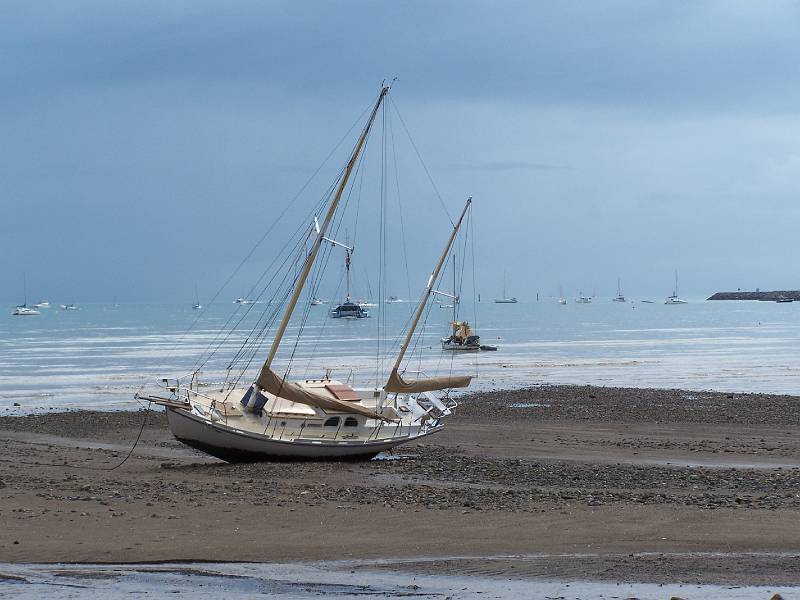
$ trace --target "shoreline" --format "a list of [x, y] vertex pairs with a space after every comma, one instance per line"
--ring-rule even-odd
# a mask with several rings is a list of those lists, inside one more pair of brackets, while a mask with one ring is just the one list
[[[126, 465], [114, 471], [91, 470], [112, 466], [124, 458], [141, 425], [143, 413], [77, 411], [20, 417], [0, 416], [0, 514], [6, 534], [0, 542], [0, 561], [10, 563], [263, 562], [321, 561], [341, 559], [400, 562], [418, 572], [449, 559], [449, 572], [536, 578], [559, 572], [571, 578], [621, 581], [645, 575], [661, 582], [800, 584], [800, 398], [795, 396], [582, 386], [538, 386], [533, 388], [468, 394], [442, 432], [422, 443], [400, 447], [392, 459], [357, 463], [279, 463], [225, 464], [175, 442], [159, 413], [150, 414], [139, 445]], [[571, 556], [572, 568], [554, 555]]]

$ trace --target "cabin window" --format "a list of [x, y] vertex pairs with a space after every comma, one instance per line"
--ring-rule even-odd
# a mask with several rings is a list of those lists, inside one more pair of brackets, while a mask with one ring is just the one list
[[336, 427], [339, 425], [339, 421], [340, 421], [339, 417], [330, 417], [324, 422], [324, 426], [327, 427]]
[[352, 417], [347, 417], [344, 422], [344, 427], [356, 427], [358, 426], [358, 422], [356, 418]]

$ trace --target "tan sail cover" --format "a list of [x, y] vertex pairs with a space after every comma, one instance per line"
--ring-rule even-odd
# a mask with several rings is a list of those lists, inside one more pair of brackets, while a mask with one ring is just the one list
[[465, 376], [442, 376], [416, 380], [407, 382], [403, 379], [395, 368], [392, 372], [387, 383], [383, 389], [388, 393], [417, 393], [455, 388], [461, 388], [469, 386], [473, 376], [469, 375]]
[[255, 383], [258, 387], [275, 396], [283, 399], [319, 408], [323, 410], [358, 414], [371, 418], [387, 421], [390, 419], [359, 404], [353, 402], [338, 400], [324, 388], [314, 389], [309, 389], [292, 382], [286, 380], [266, 367], [260, 373]]

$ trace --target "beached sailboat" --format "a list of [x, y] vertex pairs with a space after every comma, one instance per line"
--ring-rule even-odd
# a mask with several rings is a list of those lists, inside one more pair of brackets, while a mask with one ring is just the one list
[[281, 342], [324, 242], [333, 242], [328, 236], [343, 194], [389, 87], [383, 86], [347, 163], [329, 197], [324, 218], [312, 230], [311, 245], [298, 260], [303, 264], [298, 275], [291, 280], [284, 313], [274, 335], [269, 352], [252, 384], [244, 387], [234, 380], [229, 386], [210, 390], [196, 384], [196, 370], [188, 386], [165, 384], [170, 396], [136, 395], [165, 407], [170, 428], [178, 440], [225, 460], [266, 460], [278, 458], [338, 459], [367, 458], [396, 446], [441, 431], [443, 420], [457, 404], [436, 392], [468, 386], [473, 376], [451, 376], [407, 378], [402, 368], [403, 360], [430, 299], [439, 275], [471, 204], [469, 199], [451, 231], [444, 249], [431, 274], [407, 328], [392, 368], [382, 386], [355, 388], [342, 381], [331, 379], [328, 372], [321, 378], [292, 381], [287, 378], [291, 367], [276, 373], [274, 362]]
[[27, 287], [26, 276], [27, 275], [23, 274], [23, 280], [24, 300], [23, 304], [17, 306], [12, 314], [15, 316], [33, 316], [40, 315], [39, 311], [32, 307], [27, 307]]
[[507, 295], [506, 284], [506, 273], [504, 270], [503, 283], [503, 293], [502, 297], [494, 300], [495, 303], [508, 304], [513, 304], [518, 302], [517, 297], [510, 297]]
[[674, 278], [674, 287], [672, 295], [668, 296], [663, 304], [672, 305], [683, 304], [687, 304], [687, 301], [680, 298], [678, 294], [678, 273], [675, 269]]

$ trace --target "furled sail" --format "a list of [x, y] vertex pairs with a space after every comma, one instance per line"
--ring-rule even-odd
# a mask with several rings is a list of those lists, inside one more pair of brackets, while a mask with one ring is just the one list
[[469, 386], [473, 376], [469, 375], [465, 376], [443, 376], [421, 379], [410, 381], [405, 381], [395, 368], [391, 373], [389, 378], [383, 389], [388, 393], [417, 393], [455, 388], [461, 388]]
[[255, 383], [259, 388], [280, 398], [329, 411], [360, 414], [367, 417], [385, 421], [392, 419], [354, 402], [342, 401], [330, 395], [325, 394], [322, 390], [318, 391], [306, 388], [295, 383], [284, 379], [269, 368], [262, 369]]

